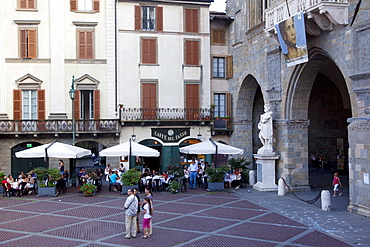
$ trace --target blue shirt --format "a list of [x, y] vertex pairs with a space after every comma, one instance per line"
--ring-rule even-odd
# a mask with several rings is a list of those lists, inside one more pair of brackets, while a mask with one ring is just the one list
[[112, 174], [110, 177], [110, 179], [112, 183], [116, 183], [117, 181], [117, 175], [116, 174]]

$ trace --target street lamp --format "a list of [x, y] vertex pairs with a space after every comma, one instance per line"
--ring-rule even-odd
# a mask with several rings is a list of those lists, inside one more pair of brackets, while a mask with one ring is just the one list
[[72, 82], [71, 89], [69, 91], [69, 96], [72, 101], [72, 145], [75, 145], [75, 118], [74, 114], [75, 110], [74, 99], [75, 99], [76, 91], [74, 88], [74, 76], [72, 76]]
[[[72, 144], [74, 147], [75, 143], [75, 117], [74, 115], [75, 111], [75, 107], [74, 100], [76, 95], [76, 91], [74, 88], [74, 76], [72, 76], [72, 83], [71, 88], [69, 91], [69, 96], [72, 101]], [[73, 159], [72, 162], [72, 187], [76, 187], [76, 178], [75, 169], [75, 159]]]

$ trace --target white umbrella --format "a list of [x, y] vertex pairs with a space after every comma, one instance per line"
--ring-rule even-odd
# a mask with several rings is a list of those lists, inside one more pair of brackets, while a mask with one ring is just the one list
[[140, 144], [133, 142], [130, 140], [129, 142], [125, 142], [109, 148], [103, 150], [98, 154], [101, 156], [110, 156], [108, 157], [117, 156], [135, 156], [154, 157], [158, 157], [160, 153], [156, 150]]
[[244, 150], [235, 147], [220, 143], [221, 142], [216, 142], [210, 139], [209, 141], [206, 141], [195, 144], [190, 145], [179, 149], [181, 153], [190, 154], [221, 154], [238, 155], [243, 154]]
[[43, 157], [46, 158], [50, 157], [57, 158], [80, 158], [84, 156], [91, 155], [91, 151], [90, 150], [67, 144], [58, 142], [54, 142], [52, 143], [46, 144], [39, 146], [20, 151], [15, 153], [16, 158], [39, 158]]

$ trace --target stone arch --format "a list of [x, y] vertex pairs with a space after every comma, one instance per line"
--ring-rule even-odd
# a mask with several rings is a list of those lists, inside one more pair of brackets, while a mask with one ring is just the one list
[[308, 112], [310, 93], [316, 76], [319, 72], [325, 75], [334, 82], [340, 91], [343, 99], [343, 103], [346, 108], [351, 108], [351, 103], [346, 82], [341, 71], [329, 54], [320, 48], [312, 48], [309, 53], [309, 61], [306, 63], [298, 65], [294, 70], [289, 82], [289, 87], [286, 96], [285, 115], [285, 119], [308, 119]]
[[250, 121], [252, 120], [253, 110], [253, 103], [257, 89], [258, 89], [259, 85], [255, 77], [249, 74], [250, 75], [247, 75], [243, 81], [239, 90], [237, 99], [235, 107], [235, 121], [238, 122], [246, 121]]

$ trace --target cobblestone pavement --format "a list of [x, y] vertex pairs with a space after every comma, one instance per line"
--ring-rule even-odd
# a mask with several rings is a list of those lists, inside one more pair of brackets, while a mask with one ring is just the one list
[[[33, 195], [21, 197], [4, 198], [0, 197], [0, 246], [12, 247], [45, 246], [87, 246], [91, 247], [106, 246], [288, 246], [353, 246], [358, 245], [369, 246], [370, 241], [368, 232], [370, 219], [352, 214], [340, 209], [329, 212], [323, 212], [318, 204], [308, 205], [298, 200], [291, 195], [281, 196], [271, 192], [259, 192], [252, 190], [249, 194], [248, 189], [232, 190], [225, 192], [209, 193], [202, 189], [190, 190], [181, 194], [171, 194], [167, 192], [154, 192], [153, 236], [148, 239], [141, 239], [141, 232], [137, 238], [125, 239], [124, 234], [125, 230], [123, 204], [127, 196], [114, 192], [109, 192], [105, 189], [94, 197], [84, 197], [74, 188], [68, 188], [68, 192], [57, 197], [37, 197]], [[311, 196], [316, 193], [313, 191], [301, 196]], [[343, 196], [337, 200], [349, 200]]]

